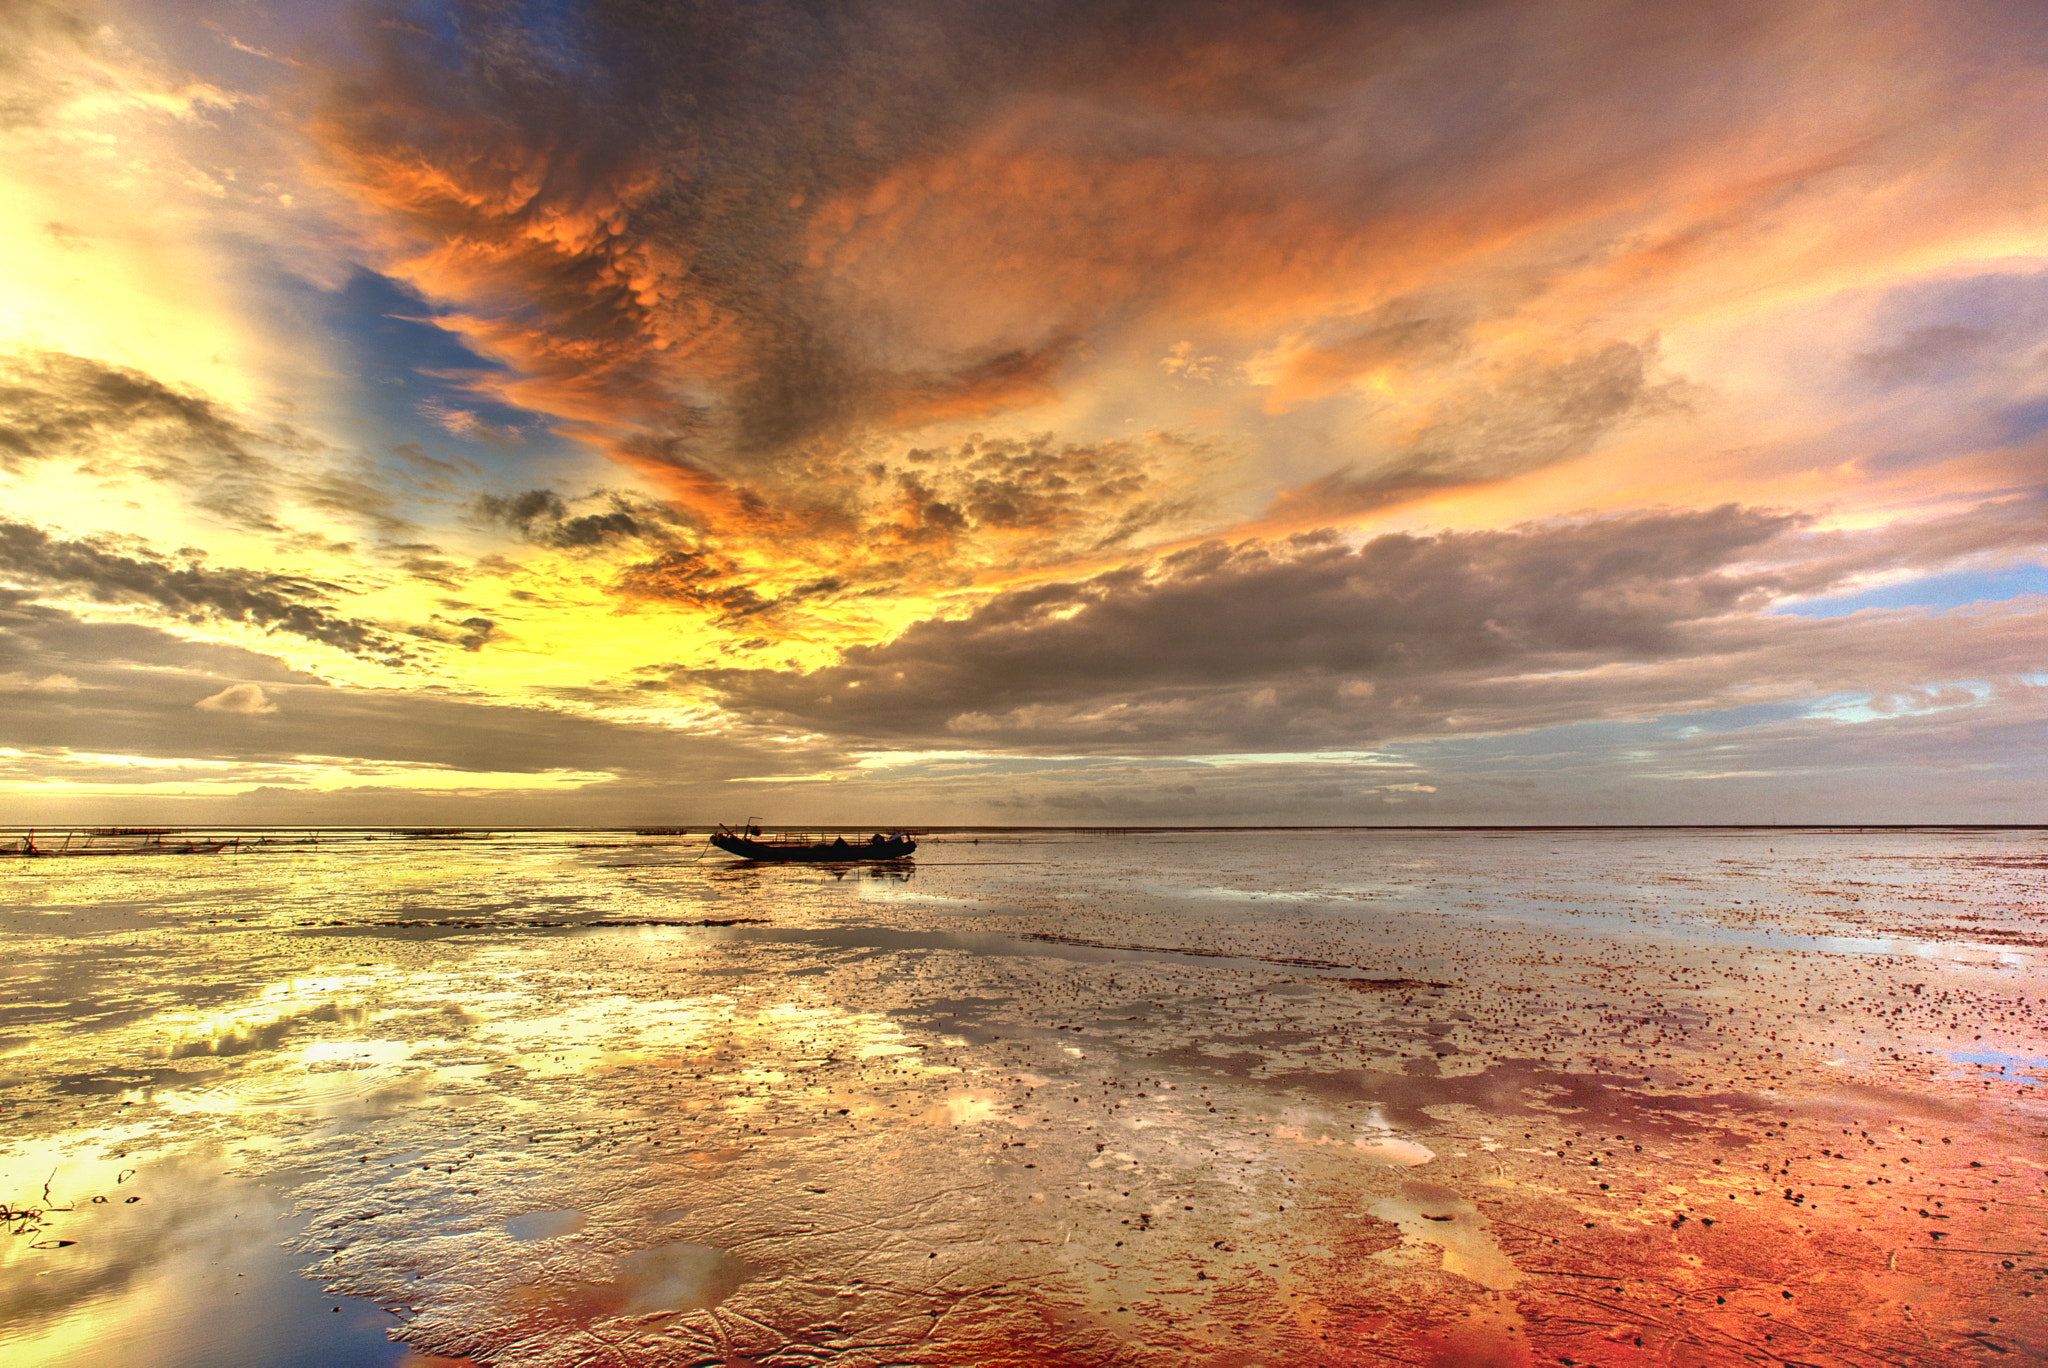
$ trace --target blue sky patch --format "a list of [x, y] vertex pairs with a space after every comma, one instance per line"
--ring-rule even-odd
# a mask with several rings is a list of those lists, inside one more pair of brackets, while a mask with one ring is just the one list
[[1966, 571], [1925, 577], [1878, 586], [1855, 594], [1779, 604], [1776, 613], [1819, 618], [1844, 616], [1867, 608], [1890, 609], [1916, 607], [1944, 610], [1981, 602], [2004, 601], [2030, 594], [2048, 594], [2048, 568], [2034, 563], [1999, 571]]
[[374, 450], [416, 441], [428, 451], [457, 452], [489, 468], [499, 480], [516, 483], [563, 452], [565, 444], [550, 431], [543, 417], [473, 392], [463, 377], [509, 373], [505, 366], [475, 353], [456, 334], [434, 323], [435, 306], [400, 282], [364, 269], [326, 299], [325, 323], [355, 384], [350, 406], [360, 439]]

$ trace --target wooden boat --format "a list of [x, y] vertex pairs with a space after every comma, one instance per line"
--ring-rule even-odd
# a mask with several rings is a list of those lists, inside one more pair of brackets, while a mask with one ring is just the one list
[[780, 862], [800, 861], [822, 863], [887, 861], [905, 859], [916, 849], [916, 841], [904, 832], [884, 836], [878, 833], [863, 841], [850, 841], [842, 836], [829, 841], [783, 836], [763, 840], [760, 828], [752, 823], [738, 830], [722, 825], [710, 835], [710, 843], [727, 853], [749, 860]]

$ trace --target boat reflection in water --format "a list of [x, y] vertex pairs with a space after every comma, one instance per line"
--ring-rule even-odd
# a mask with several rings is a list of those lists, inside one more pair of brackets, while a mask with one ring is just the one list
[[739, 828], [722, 825], [709, 836], [712, 846], [744, 859], [768, 862], [842, 863], [903, 860], [916, 850], [916, 841], [907, 833], [898, 830], [886, 836], [877, 832], [865, 840], [849, 840], [843, 835], [827, 840], [806, 835], [781, 834], [764, 838], [760, 826], [752, 821]]

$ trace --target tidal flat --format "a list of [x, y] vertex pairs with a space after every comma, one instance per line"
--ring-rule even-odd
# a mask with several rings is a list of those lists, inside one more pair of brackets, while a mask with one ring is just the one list
[[0, 861], [0, 1358], [9, 1364], [271, 1365], [904, 1364], [1908, 1364], [2048, 1361], [2048, 834], [2038, 830], [929, 832], [909, 865], [763, 868], [706, 851], [701, 837], [557, 831], [453, 841], [355, 833], [206, 854]]

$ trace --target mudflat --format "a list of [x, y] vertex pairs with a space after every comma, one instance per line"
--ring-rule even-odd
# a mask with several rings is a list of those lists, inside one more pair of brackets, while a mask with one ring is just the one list
[[753, 867], [675, 835], [517, 833], [472, 840], [343, 837], [173, 857], [19, 860], [0, 867], [0, 1201], [0, 1352], [10, 1364], [1018, 1364], [1901, 1364], [2048, 1360], [2047, 836], [2032, 830], [1307, 831], [929, 833], [903, 868]]

